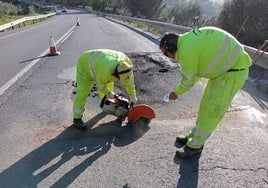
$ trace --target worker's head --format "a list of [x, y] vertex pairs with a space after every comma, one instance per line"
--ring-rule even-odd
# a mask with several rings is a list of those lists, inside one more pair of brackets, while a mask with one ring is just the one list
[[133, 69], [132, 71], [133, 66], [132, 65], [127, 63], [128, 62], [121, 61], [123, 62], [119, 62], [119, 64], [117, 66], [115, 71], [117, 76], [121, 82], [124, 86], [129, 86], [133, 83], [131, 83], [133, 80]]
[[171, 58], [175, 59], [175, 54], [177, 50], [177, 44], [179, 35], [175, 33], [165, 33], [163, 37], [161, 38], [160, 42], [159, 47], [163, 54], [168, 57]]

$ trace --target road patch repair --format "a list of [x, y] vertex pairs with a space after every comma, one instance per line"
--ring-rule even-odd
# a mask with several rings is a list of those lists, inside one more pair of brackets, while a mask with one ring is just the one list
[[[165, 94], [173, 90], [174, 87], [181, 78], [180, 68], [180, 64], [175, 62], [159, 53], [128, 53], [127, 56], [132, 60], [134, 67], [134, 72], [137, 96], [138, 98], [138, 104], [145, 104], [150, 106], [155, 112], [157, 120], [172, 120], [192, 118], [196, 118], [199, 104], [206, 84], [206, 80], [199, 82], [193, 87], [193, 91], [189, 91], [186, 95], [180, 96], [177, 101], [165, 102], [163, 98]], [[86, 107], [86, 116], [85, 120], [102, 112], [99, 106], [101, 101], [98, 97], [98, 93], [96, 87], [94, 86], [88, 97], [88, 107]], [[75, 75], [75, 67], [71, 68], [69, 70], [59, 77], [72, 80], [73, 86], [73, 90], [71, 98], [73, 98], [76, 92]], [[251, 71], [251, 75], [250, 80], [262, 80], [266, 75], [266, 70], [261, 70], [254, 66]], [[120, 83], [115, 82], [115, 93], [127, 98], [127, 95], [124, 89]], [[114, 114], [110, 113], [100, 122], [104, 122], [116, 120]], [[240, 105], [233, 104], [229, 110], [229, 112], [236, 111], [243, 111]], [[88, 124], [92, 124], [89, 119]], [[123, 125], [128, 123], [124, 121]], [[240, 100], [241, 104], [244, 104]]]
[[[242, 137], [246, 137], [247, 132], [253, 132], [253, 135], [259, 134], [265, 127], [264, 122], [268, 119], [266, 115], [253, 106], [242, 106], [248, 103], [244, 96], [244, 90], [238, 95], [227, 113], [220, 128], [216, 131], [208, 141], [205, 149], [199, 162], [200, 156], [184, 162], [174, 158], [175, 151], [174, 142], [177, 135], [187, 133], [195, 124], [199, 103], [206, 85], [206, 80], [199, 81], [186, 95], [180, 96], [178, 100], [166, 103], [163, 99], [165, 93], [172, 91], [174, 87], [181, 78], [180, 65], [158, 53], [130, 53], [126, 55], [132, 60], [134, 67], [135, 82], [137, 91], [138, 103], [147, 104], [153, 108], [156, 114], [156, 118], [151, 121], [149, 125], [141, 121], [130, 124], [126, 122], [119, 123], [114, 116], [104, 114], [100, 112], [98, 95], [95, 87], [89, 97], [85, 120], [89, 119], [87, 123], [93, 127], [87, 131], [87, 137], [105, 139], [112, 137], [112, 141], [107, 145], [118, 147], [115, 152], [120, 150], [119, 159], [122, 163], [120, 166], [116, 161], [111, 163], [121, 170], [114, 171], [114, 167], [108, 165], [106, 170], [102, 167], [96, 167], [105, 173], [108, 177], [103, 187], [111, 185], [107, 181], [112, 180], [115, 186], [136, 187], [197, 187], [198, 184], [208, 186], [206, 178], [209, 172], [226, 173], [233, 177], [229, 185], [234, 185], [234, 182], [240, 182], [240, 185], [245, 185], [246, 179], [254, 177], [262, 184], [261, 180], [251, 173], [244, 175], [242, 179], [232, 173], [232, 169], [237, 172], [245, 169], [252, 170], [256, 168], [250, 164], [242, 164], [235, 162], [236, 157], [232, 158], [230, 162], [227, 153], [231, 156], [239, 156], [243, 160], [247, 160], [249, 151], [240, 150], [244, 143], [243, 139], [235, 141], [237, 145], [232, 148], [229, 147], [237, 136]], [[215, 187], [220, 187], [226, 180], [223, 175], [220, 181], [210, 179], [210, 186], [212, 182]], [[123, 87], [115, 82], [116, 88], [115, 92], [127, 96]], [[259, 150], [262, 151], [255, 155], [262, 155], [260, 165], [265, 164], [264, 160], [265, 147]], [[176, 178], [176, 174], [171, 172], [177, 169], [175, 164], [179, 164], [180, 176]], [[212, 161], [218, 161], [216, 167], [210, 166]], [[254, 148], [257, 141], [254, 142], [246, 144]], [[234, 135], [233, 137], [225, 140], [226, 134]], [[265, 173], [261, 173], [261, 177], [265, 179]], [[234, 163], [233, 166], [227, 167], [229, 163]], [[198, 171], [200, 171], [200, 179], [198, 179]], [[238, 123], [241, 129], [236, 128]], [[254, 181], [248, 184], [255, 185]], [[220, 148], [225, 154], [220, 153]], [[244, 116], [250, 112], [250, 116]], [[257, 122], [256, 120], [255, 116], [259, 117]], [[255, 127], [252, 131], [250, 126]], [[127, 183], [123, 185], [124, 179]], [[241, 120], [236, 118], [241, 116]], [[126, 170], [122, 165], [126, 165]], [[116, 176], [117, 181], [113, 181]]]
[[[3, 146], [0, 151], [1, 168], [0, 183], [6, 187], [69, 187], [122, 187], [127, 188], [162, 187], [166, 188], [175, 187], [267, 187], [267, 145], [268, 141], [267, 128], [267, 108], [268, 96], [262, 93], [257, 94], [256, 86], [248, 82], [234, 100], [224, 119], [208, 140], [201, 155], [188, 160], [182, 160], [173, 158], [177, 149], [174, 145], [176, 136], [187, 133], [195, 125], [199, 103], [207, 80], [202, 80], [194, 85], [187, 94], [181, 96], [175, 101], [164, 102], [163, 98], [166, 93], [170, 92], [181, 78], [180, 65], [171, 61], [159, 53], [129, 53], [128, 55], [133, 62], [138, 104], [146, 104], [151, 106], [155, 112], [156, 117], [147, 122], [140, 120], [130, 123], [126, 120], [120, 123], [115, 115], [104, 113], [100, 107], [101, 100], [95, 87], [88, 97], [84, 119], [89, 126], [88, 130], [83, 132], [72, 127], [72, 104], [75, 93], [75, 67], [74, 63], [67, 65], [62, 63], [60, 55], [53, 63], [45, 63], [34, 73], [1, 108], [5, 109], [0, 112], [5, 119], [1, 140]], [[115, 93], [126, 95], [123, 87], [115, 81]]]

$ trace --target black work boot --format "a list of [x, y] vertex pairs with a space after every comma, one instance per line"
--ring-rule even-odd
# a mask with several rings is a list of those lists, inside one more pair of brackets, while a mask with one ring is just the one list
[[189, 158], [195, 155], [196, 154], [200, 154], [202, 152], [203, 148], [203, 146], [201, 146], [201, 147], [197, 149], [191, 148], [186, 145], [185, 145], [181, 148], [179, 148], [176, 152], [176, 157], [183, 158]]
[[174, 145], [178, 148], [180, 148], [184, 146], [187, 142], [187, 137], [183, 135], [181, 135], [177, 137]]
[[88, 128], [86, 124], [85, 125], [82, 119], [80, 118], [78, 119], [73, 119], [73, 126], [78, 129], [81, 130], [85, 131], [85, 130], [89, 129]]

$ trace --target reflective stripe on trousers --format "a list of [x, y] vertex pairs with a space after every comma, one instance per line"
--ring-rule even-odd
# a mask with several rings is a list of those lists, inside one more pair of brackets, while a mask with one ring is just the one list
[[205, 143], [206, 140], [209, 136], [215, 129], [221, 120], [225, 115], [235, 95], [243, 86], [248, 77], [249, 69], [244, 70], [235, 72], [227, 72], [221, 75], [215, 79], [209, 80], [208, 81], [205, 91], [200, 104], [198, 112], [198, 116], [196, 124], [196, 127], [192, 130], [188, 136], [188, 141], [186, 145], [192, 148], [198, 148]]
[[80, 114], [82, 115], [84, 111], [84, 109], [81, 109], [73, 108], [73, 113]]
[[206, 133], [199, 130], [194, 127], [191, 132], [188, 138], [191, 143], [191, 146], [194, 148], [200, 148], [203, 144], [206, 139], [208, 139], [211, 134], [212, 133]]

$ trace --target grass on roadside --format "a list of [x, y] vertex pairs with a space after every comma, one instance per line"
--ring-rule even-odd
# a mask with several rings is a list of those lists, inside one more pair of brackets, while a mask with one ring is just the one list
[[0, 18], [0, 25], [1, 25], [14, 21], [24, 17], [23, 15], [19, 16], [4, 15], [3, 14]]
[[145, 31], [147, 31], [154, 34], [158, 36], [162, 36], [166, 31], [167, 33], [167, 29], [160, 28], [154, 27], [152, 27], [148, 25], [142, 23], [134, 22], [118, 19], [113, 18], [111, 19], [117, 20], [117, 21], [127, 25], [141, 29]]
[[[33, 16], [37, 16], [40, 14], [34, 14], [30, 15], [26, 15], [16, 16], [5, 15], [0, 17], [0, 26], [13, 21], [21, 19], [26, 17]], [[27, 26], [40, 22], [41, 22], [50, 18], [45, 17], [43, 18], [36, 19], [25, 21], [23, 22], [15, 25], [11, 28], [7, 28], [9, 29], [13, 29]]]

